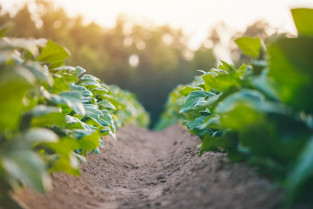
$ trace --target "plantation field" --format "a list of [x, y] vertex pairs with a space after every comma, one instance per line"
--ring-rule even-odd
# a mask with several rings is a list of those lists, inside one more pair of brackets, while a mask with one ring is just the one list
[[221, 60], [219, 66], [206, 71], [201, 70], [191, 83], [177, 86], [169, 95], [164, 111], [153, 131], [147, 129], [150, 121], [149, 115], [134, 94], [115, 85], [108, 85], [82, 67], [66, 65], [64, 60], [71, 54], [66, 48], [50, 40], [5, 37], [10, 24], [2, 25], [0, 31], [0, 208], [11, 209], [29, 208], [33, 209], [60, 208], [176, 208], [298, 208], [304, 209], [313, 207], [313, 61], [313, 9], [300, 8], [290, 10], [298, 33], [296, 37], [283, 34], [273, 36], [266, 42], [256, 37], [243, 37], [233, 40], [251, 61], [236, 67]]

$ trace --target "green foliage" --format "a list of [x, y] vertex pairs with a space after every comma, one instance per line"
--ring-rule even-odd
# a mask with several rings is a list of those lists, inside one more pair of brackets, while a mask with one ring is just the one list
[[313, 34], [313, 22], [311, 21], [313, 17], [313, 13], [312, 13], [311, 9], [305, 8], [299, 8], [297, 9], [292, 9], [291, 11], [294, 21], [296, 27], [299, 34], [300, 35], [307, 35], [312, 36]]
[[[313, 169], [312, 155], [313, 117], [313, 101], [311, 97], [313, 90], [313, 64], [311, 55], [313, 54], [313, 36], [309, 31], [313, 30], [312, 25], [308, 18], [313, 15], [313, 9], [292, 9], [294, 19], [300, 35], [295, 38], [282, 37], [271, 43], [262, 51], [261, 40], [246, 37], [235, 40], [240, 48], [248, 55], [259, 59], [251, 61], [248, 65], [243, 65], [238, 69], [224, 62], [216, 69], [212, 69], [195, 79], [193, 83], [176, 88], [170, 95], [166, 111], [162, 114], [161, 127], [164, 123], [169, 124], [169, 120], [184, 121], [191, 133], [199, 135], [202, 141], [200, 154], [206, 151], [216, 150], [226, 152], [231, 161], [245, 160], [259, 166], [261, 172], [271, 175], [276, 180], [285, 188], [286, 206], [291, 206], [295, 201], [301, 199], [312, 203]], [[264, 57], [261, 53], [267, 52]]]
[[[0, 39], [0, 152], [0, 205], [6, 208], [19, 208], [18, 204], [14, 202], [10, 194], [14, 190], [24, 185], [31, 187], [41, 192], [48, 191], [51, 187], [49, 172], [55, 172], [64, 171], [70, 174], [79, 175], [79, 161], [84, 161], [87, 153], [98, 153], [102, 142], [102, 137], [110, 134], [114, 137], [117, 128], [128, 123], [132, 123], [147, 127], [150, 118], [142, 106], [136, 100], [134, 95], [115, 86], [108, 86], [92, 75], [86, 74], [84, 68], [65, 66], [63, 63], [69, 52], [61, 46], [51, 41], [27, 39], [4, 38]], [[1, 31], [6, 30], [4, 26]]]
[[259, 38], [243, 37], [236, 39], [235, 42], [245, 54], [254, 58], [258, 58], [259, 54], [260, 54], [261, 46], [261, 42]]

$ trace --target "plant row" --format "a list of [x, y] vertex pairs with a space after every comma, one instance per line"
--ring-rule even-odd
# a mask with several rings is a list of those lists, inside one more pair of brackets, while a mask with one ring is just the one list
[[24, 185], [28, 186], [40, 192], [48, 191], [51, 187], [51, 182], [49, 173], [62, 171], [75, 175], [80, 175], [79, 165], [80, 161], [86, 161], [85, 157], [87, 153], [100, 153], [99, 149], [103, 144], [103, 136], [110, 135], [115, 138], [116, 129], [126, 123], [130, 123], [142, 126], [147, 126], [149, 122], [149, 117], [142, 106], [136, 100], [134, 95], [115, 86], [108, 86], [92, 75], [86, 74], [86, 70], [80, 67], [65, 66], [64, 61], [70, 54], [67, 50], [54, 42], [43, 39], [21, 39], [3, 37], [8, 26], [2, 26], [0, 30], [0, 168], [0, 205], [6, 208], [20, 208], [19, 204], [12, 199], [12, 192]]
[[200, 137], [202, 141], [200, 154], [206, 151], [219, 151], [226, 152], [230, 160], [235, 161], [243, 160], [248, 161], [259, 167], [261, 172], [276, 180], [285, 190], [285, 200], [286, 206], [290, 206], [297, 200], [312, 202], [313, 194], [313, 80], [313, 19], [313, 9], [292, 9], [292, 13], [295, 25], [298, 31], [298, 37], [277, 36], [266, 45], [258, 38], [244, 37], [234, 40], [240, 49], [247, 55], [254, 59], [248, 64], [244, 64], [238, 69], [224, 61], [217, 69], [212, 69], [195, 78], [191, 84], [178, 86], [170, 95], [163, 115], [156, 128], [160, 129], [174, 122], [184, 122], [190, 131]]

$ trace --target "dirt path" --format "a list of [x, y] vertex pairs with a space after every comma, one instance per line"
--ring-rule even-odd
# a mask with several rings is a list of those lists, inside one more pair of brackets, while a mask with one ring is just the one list
[[141, 208], [196, 209], [206, 208], [215, 209], [222, 209], [229, 208], [233, 209], [254, 208], [279, 208], [280, 192], [274, 189], [266, 179], [257, 175], [253, 168], [241, 163], [230, 163], [223, 153], [205, 153], [202, 157], [198, 158], [198, 151], [196, 147], [199, 143], [199, 139], [178, 126], [173, 126], [162, 132], [153, 132], [135, 127], [127, 127], [118, 131], [118, 141], [107, 138], [105, 142], [105, 147], [101, 150], [101, 154], [89, 156], [87, 164], [82, 164], [82, 177], [74, 177], [62, 173], [53, 175], [53, 191], [47, 195], [37, 194], [27, 189], [17, 196], [31, 209], [70, 209], [74, 208], [91, 209], [109, 209], [128, 208], [137, 209]]

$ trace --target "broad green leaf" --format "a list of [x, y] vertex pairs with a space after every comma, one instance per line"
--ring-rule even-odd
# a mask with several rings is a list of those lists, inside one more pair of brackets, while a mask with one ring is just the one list
[[70, 90], [69, 85], [69, 84], [66, 80], [63, 75], [57, 74], [55, 74], [53, 75], [54, 79], [54, 83], [51, 93], [56, 94], [61, 93], [61, 92]]
[[89, 74], [85, 74], [80, 78], [80, 82], [93, 81], [98, 82], [99, 84], [100, 80], [100, 79], [96, 77]]
[[114, 122], [114, 121], [111, 115], [108, 111], [104, 110], [100, 111], [103, 113], [102, 117], [101, 115], [99, 119], [105, 123], [102, 124], [108, 124], [106, 125], [110, 126], [112, 133], [115, 134], [116, 128]]
[[39, 63], [29, 61], [24, 63], [24, 66], [31, 71], [38, 81], [39, 80], [40, 82], [44, 82], [49, 84], [49, 86], [52, 86], [53, 82], [53, 79], [49, 72], [50, 71], [48, 71], [42, 67]]
[[52, 113], [45, 112], [45, 113], [34, 115], [31, 120], [31, 126], [34, 127], [47, 127], [49, 128], [56, 125], [61, 127], [65, 127], [66, 123], [65, 117], [62, 113], [56, 112], [50, 112]]
[[217, 106], [214, 113], [221, 114], [221, 118], [220, 119], [221, 123], [224, 128], [230, 128], [234, 130], [239, 130], [247, 126], [264, 120], [264, 117], [261, 110], [262, 110], [264, 103], [264, 96], [258, 92], [249, 90], [245, 90], [233, 94], [226, 98], [219, 104]]
[[45, 165], [41, 158], [35, 153], [31, 151], [24, 148], [24, 149], [10, 149], [1, 154], [1, 158], [2, 164], [5, 169], [9, 174], [11, 178], [22, 180], [27, 185], [34, 189], [38, 191], [43, 192], [47, 191], [51, 189], [51, 181], [49, 176], [45, 169]]
[[222, 129], [223, 128], [220, 121], [220, 115], [212, 115], [210, 116], [205, 118], [205, 119], [202, 124], [199, 125], [199, 128], [203, 129], [204, 128], [218, 129]]
[[83, 86], [79, 85], [75, 85], [74, 83], [70, 83], [70, 89], [73, 90], [81, 91], [84, 98], [85, 97], [93, 97], [93, 93], [91, 91], [87, 90], [87, 88]]
[[261, 40], [258, 38], [246, 37], [243, 37], [236, 39], [235, 42], [243, 52], [245, 54], [254, 58], [258, 58], [260, 54], [261, 48]]
[[53, 143], [58, 141], [58, 136], [52, 131], [47, 129], [39, 128], [34, 128], [27, 131], [23, 137], [27, 142], [46, 142]]
[[210, 74], [210, 73], [202, 75], [202, 78], [205, 83], [206, 89], [208, 90], [212, 90], [212, 89], [216, 90], [220, 92], [226, 91], [228, 89], [232, 87], [238, 87], [242, 86], [242, 81], [239, 76], [241, 76], [235, 72], [233, 73], [218, 73]]
[[301, 194], [305, 188], [307, 183], [312, 179], [313, 173], [313, 137], [311, 137], [306, 146], [303, 150], [301, 154], [298, 158], [291, 173], [289, 175], [285, 184], [286, 185], [288, 189], [287, 191], [287, 195], [286, 199], [288, 203], [289, 204], [293, 203], [296, 198]]
[[205, 98], [209, 96], [213, 96], [215, 95], [209, 92], [203, 91], [192, 91], [187, 97], [184, 103], [179, 112], [182, 113], [186, 113], [191, 110], [197, 108], [197, 106], [201, 105], [202, 104], [206, 101]]
[[69, 51], [60, 45], [49, 40], [44, 48], [42, 48], [42, 50], [40, 54], [36, 59], [36, 61], [41, 61], [52, 64], [62, 62], [70, 55]]
[[198, 87], [186, 86], [184, 88], [179, 91], [179, 93], [183, 95], [184, 96], [186, 96], [192, 92], [197, 90], [201, 90], [202, 89]]
[[70, 73], [71, 74], [78, 78], [79, 77], [84, 73], [87, 71], [81, 67], [77, 66], [78, 67], [66, 66], [61, 66], [56, 68], [51, 69], [52, 73], [53, 72]]
[[76, 146], [75, 149], [79, 149], [82, 148], [87, 150], [91, 150], [96, 149], [99, 145], [99, 140], [100, 136], [99, 131], [95, 130], [92, 134], [86, 135], [79, 139], [75, 141]]
[[95, 88], [101, 88], [101, 86], [99, 82], [92, 80], [88, 80], [84, 81], [81, 81], [78, 83], [86, 87], [87, 89], [91, 90]]
[[298, 38], [286, 39], [288, 38], [281, 39], [273, 44], [269, 48], [269, 75], [273, 80], [276, 85], [274, 86], [278, 94], [280, 100], [285, 103], [293, 106], [299, 110], [303, 110], [312, 113], [313, 111], [313, 97], [309, 97], [308, 92], [313, 92], [313, 75], [312, 71], [313, 67], [312, 57], [313, 51], [313, 37], [302, 37]]
[[83, 129], [88, 130], [94, 132], [95, 129], [98, 129], [95, 127], [90, 125], [83, 122], [77, 118], [75, 117], [69, 116], [71, 115], [66, 115], [66, 121], [70, 126], [71, 129]]
[[[228, 112], [232, 110], [238, 105], [242, 105], [252, 107], [257, 107], [263, 104], [265, 100], [265, 99], [264, 95], [257, 91], [245, 89], [243, 90], [235, 93], [231, 95], [224, 99], [221, 103], [217, 105], [216, 110], [217, 113], [224, 113]], [[261, 109], [261, 107], [257, 108], [255, 109]]]
[[102, 87], [98, 87], [93, 89], [92, 88], [92, 92], [94, 95], [98, 95], [107, 94], [108, 93], [108, 89]]
[[201, 116], [197, 118], [196, 118], [192, 121], [186, 123], [187, 127], [191, 130], [192, 130], [203, 124], [204, 121], [206, 117], [205, 116]]
[[79, 77], [87, 71], [83, 68], [79, 66], [75, 67], [76, 72], [75, 70], [75, 76], [78, 77]]
[[204, 128], [201, 126], [203, 123], [206, 117], [207, 116], [201, 116], [197, 118], [192, 121], [188, 122], [186, 122], [186, 124], [188, 128], [191, 132], [192, 133], [193, 133], [200, 136], [200, 138], [201, 138], [210, 132], [210, 129], [208, 128]]
[[[79, 115], [85, 116], [86, 111], [83, 104], [82, 103], [82, 96], [81, 92], [75, 91], [67, 91], [65, 92], [61, 92], [59, 95], [61, 99], [61, 103], [62, 101], [64, 102], [71, 108]], [[57, 103], [59, 100], [57, 97], [55, 101]]]
[[37, 105], [36, 107], [26, 113], [29, 115], [34, 116], [42, 116], [47, 114], [56, 113], [61, 113], [61, 112], [60, 108], [55, 107], [51, 106], [41, 105]]
[[82, 102], [85, 103], [90, 103], [95, 104], [96, 103], [95, 100], [97, 100], [93, 97], [82, 97]]
[[90, 90], [96, 88], [102, 88], [99, 82], [100, 82], [100, 79], [94, 76], [88, 74], [84, 74], [79, 80], [79, 84], [80, 84], [84, 86], [88, 89]]
[[100, 115], [103, 115], [103, 113], [99, 110], [97, 106], [92, 104], [84, 104], [84, 106], [86, 110], [86, 114], [91, 117], [97, 119], [98, 119]]
[[296, 9], [292, 9], [291, 11], [295, 25], [300, 35], [306, 35], [313, 36], [313, 9], [305, 8], [298, 8]]
[[97, 103], [99, 108], [99, 110], [106, 109], [116, 110], [116, 108], [112, 103], [107, 100], [103, 100]]
[[60, 94], [56, 95], [51, 94], [48, 92], [47, 92], [42, 86], [41, 91], [45, 98], [57, 105], [66, 105], [75, 111], [78, 115], [82, 115], [83, 116], [85, 115], [86, 111], [82, 102], [82, 95], [80, 91], [73, 91], [75, 90], [62, 92]]
[[[220, 61], [222, 64], [219, 68], [222, 70], [227, 72], [230, 73], [236, 72], [237, 70], [233, 65], [229, 64], [228, 63], [221, 60]], [[222, 72], [218, 69], [214, 69], [216, 70], [220, 72]]]
[[72, 175], [80, 175], [79, 164], [79, 163], [76, 156], [74, 155], [72, 151], [74, 146], [70, 142], [76, 139], [68, 138], [63, 138], [57, 143], [50, 144], [48, 145], [50, 149], [54, 150], [56, 153], [52, 156], [51, 157], [55, 158], [54, 163], [50, 169], [50, 172], [58, 172], [62, 171]]
[[5, 129], [15, 130], [18, 128], [22, 113], [25, 107], [24, 102], [23, 104], [23, 99], [25, 95], [32, 87], [33, 83], [35, 79], [32, 73], [27, 70], [23, 68], [17, 67], [16, 69], [12, 69], [4, 70], [4, 72], [0, 72], [0, 115], [1, 115], [0, 120], [0, 131], [7, 130]]
[[61, 67], [53, 68], [51, 70], [51, 72], [68, 73], [73, 73], [77, 70], [73, 67], [71, 66], [59, 66]]
[[220, 148], [224, 149], [228, 147], [229, 145], [229, 140], [224, 136], [218, 137], [210, 136], [208, 133], [202, 140], [200, 153], [198, 154], [202, 155], [204, 151], [205, 152], [210, 151], [214, 151]]

